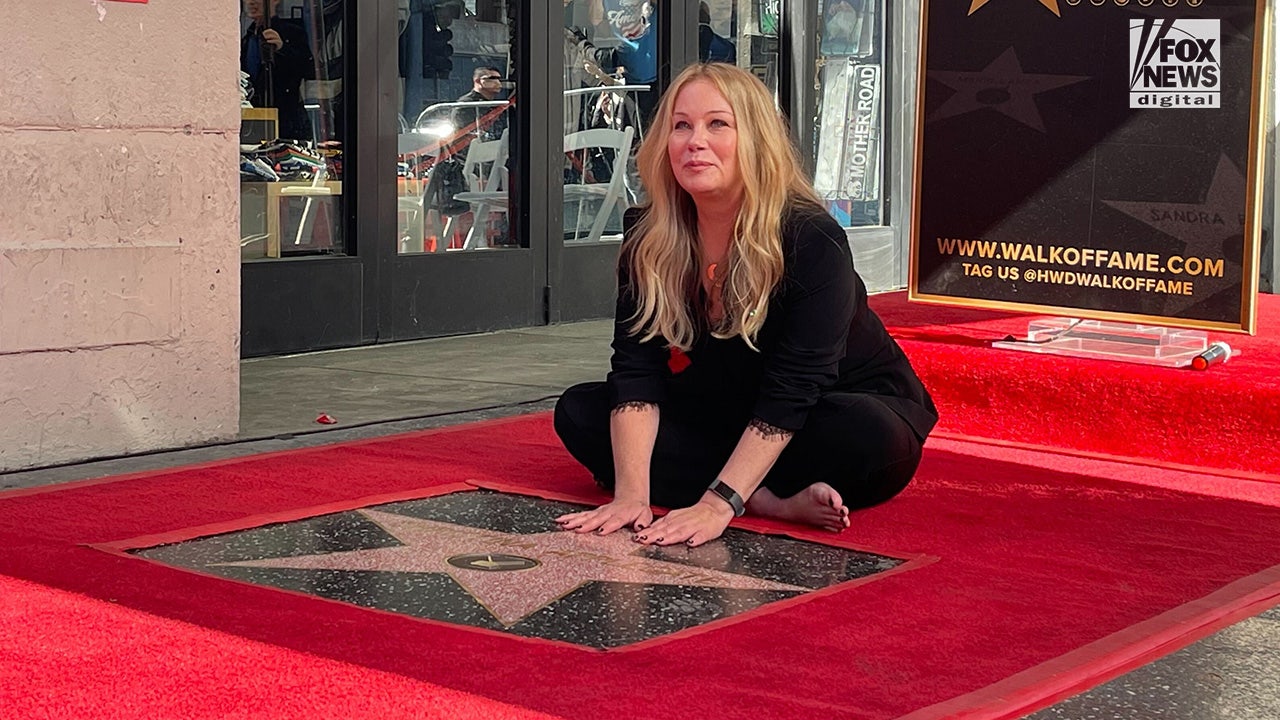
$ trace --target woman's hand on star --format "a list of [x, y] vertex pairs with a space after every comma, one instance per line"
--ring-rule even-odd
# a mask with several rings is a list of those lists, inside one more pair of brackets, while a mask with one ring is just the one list
[[653, 523], [648, 529], [637, 532], [634, 539], [640, 544], [665, 546], [683, 543], [695, 547], [718, 538], [725, 530], [734, 516], [733, 509], [726, 503], [717, 498], [711, 499], [705, 498], [693, 506], [673, 510]]
[[624, 527], [630, 527], [639, 533], [653, 524], [652, 510], [645, 500], [616, 499], [609, 503], [591, 510], [568, 514], [555, 518], [561, 529], [581, 533], [594, 532], [603, 535], [610, 534]]

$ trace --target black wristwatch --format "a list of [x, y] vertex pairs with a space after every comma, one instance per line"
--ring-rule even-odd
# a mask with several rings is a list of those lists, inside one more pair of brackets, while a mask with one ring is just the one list
[[735, 517], [741, 517], [745, 512], [745, 503], [743, 499], [734, 489], [717, 478], [708, 488], [708, 491], [724, 500], [732, 507]]

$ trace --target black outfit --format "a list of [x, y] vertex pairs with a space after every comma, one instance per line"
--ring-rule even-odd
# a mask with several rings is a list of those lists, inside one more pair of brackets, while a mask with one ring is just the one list
[[[452, 122], [457, 131], [466, 129], [472, 140], [489, 141], [499, 139], [508, 126], [507, 110], [496, 106], [464, 107], [456, 108], [452, 114]], [[499, 98], [488, 98], [474, 89], [458, 98], [457, 102], [478, 102], [494, 100]], [[498, 111], [502, 111], [492, 121], [485, 123], [485, 116]], [[465, 155], [465, 146], [459, 153]]]
[[[254, 92], [250, 102], [256, 107], [273, 107], [278, 110], [280, 138], [312, 142], [314, 138], [311, 122], [302, 101], [301, 84], [303, 80], [315, 79], [315, 61], [305, 32], [298, 22], [273, 17], [268, 25], [280, 35], [283, 45], [278, 51], [261, 40], [262, 29], [254, 22], [241, 40], [241, 69], [250, 74]], [[258, 48], [251, 52], [249, 43], [259, 43]], [[257, 58], [257, 62], [251, 62], [251, 56]]]
[[[720, 471], [751, 421], [795, 433], [762, 484], [779, 497], [788, 497], [819, 481], [832, 485], [850, 508], [870, 506], [891, 498], [908, 484], [920, 460], [922, 442], [937, 421], [937, 409], [902, 352], [868, 304], [865, 286], [854, 270], [845, 231], [821, 208], [805, 205], [789, 209], [783, 222], [784, 277], [771, 299], [755, 352], [740, 338], [716, 339], [704, 330], [687, 355], [690, 364], [681, 371], [662, 339], [642, 343], [627, 330], [636, 307], [626, 261], [620, 262], [612, 366], [606, 382], [578, 385], [565, 392], [556, 406], [555, 427], [569, 452], [592, 472], [601, 486], [611, 489], [615, 480], [608, 420], [613, 409], [624, 403], [641, 402], [659, 405], [660, 423], [651, 464], [650, 499], [665, 508], [694, 505]], [[638, 213], [628, 212], [624, 259]]]

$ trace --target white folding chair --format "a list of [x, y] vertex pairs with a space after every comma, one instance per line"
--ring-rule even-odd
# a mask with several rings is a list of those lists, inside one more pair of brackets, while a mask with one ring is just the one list
[[[400, 252], [405, 253], [423, 252], [425, 248], [425, 233], [426, 211], [423, 194], [420, 190], [416, 192], [410, 192], [398, 196], [398, 212], [404, 219], [404, 227]], [[398, 154], [409, 162], [411, 167], [416, 167], [420, 156], [429, 154], [439, 146], [439, 139], [425, 134], [408, 132], [404, 118], [400, 116], [401, 131], [398, 138]], [[415, 172], [411, 179], [420, 180]], [[413, 188], [415, 184], [411, 183], [408, 187]]]
[[[565, 201], [578, 201], [578, 219], [575, 225], [573, 242], [579, 242], [579, 232], [583, 208], [589, 200], [599, 199], [601, 204], [584, 242], [593, 243], [600, 241], [605, 227], [618, 201], [624, 196], [626, 164], [635, 130], [629, 126], [623, 130], [605, 129], [590, 129], [572, 133], [564, 138], [564, 153], [582, 152], [581, 162], [580, 183], [565, 185], [564, 192]], [[589, 182], [590, 164], [586, 150], [593, 148], [611, 150], [613, 158], [609, 168], [609, 179], [604, 182]]]
[[467, 203], [472, 206], [473, 221], [466, 238], [463, 248], [467, 250], [488, 247], [486, 230], [490, 213], [506, 214], [509, 206], [506, 162], [508, 155], [508, 131], [504, 130], [499, 139], [490, 141], [474, 141], [468, 146], [463, 172], [472, 190], [454, 195], [454, 199]]

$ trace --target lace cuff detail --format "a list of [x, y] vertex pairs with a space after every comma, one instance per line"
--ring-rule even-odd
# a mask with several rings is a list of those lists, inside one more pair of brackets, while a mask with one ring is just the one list
[[630, 411], [641, 411], [657, 407], [656, 403], [641, 401], [629, 401], [621, 403], [613, 408], [610, 414], [618, 414]]
[[758, 418], [753, 418], [747, 427], [764, 439], [777, 441], [790, 438], [794, 433], [770, 424]]

